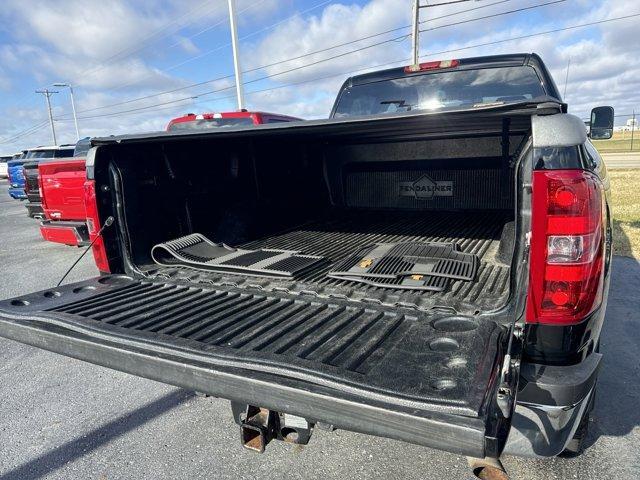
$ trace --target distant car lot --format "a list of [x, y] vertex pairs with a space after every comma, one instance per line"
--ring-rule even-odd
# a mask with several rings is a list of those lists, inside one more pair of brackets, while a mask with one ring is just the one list
[[[332, 433], [316, 430], [309, 445], [303, 448], [274, 442], [262, 456], [241, 449], [237, 427], [233, 422], [227, 400], [196, 397], [189, 392], [92, 365], [6, 340], [0, 342], [0, 471], [1, 479], [140, 478], [169, 479], [194, 478], [309, 478], [342, 479], [347, 478], [462, 479], [471, 477], [463, 458], [399, 442], [341, 431]], [[605, 357], [590, 440], [591, 446], [583, 456], [572, 460], [535, 460], [508, 458], [504, 462], [513, 479], [617, 478], [630, 479], [640, 478], [640, 385], [637, 380], [640, 375], [640, 330], [638, 285], [640, 281], [640, 264], [634, 259], [617, 257], [614, 261], [614, 273], [602, 346]], [[0, 182], [0, 266], [2, 270], [1, 299], [52, 286], [82, 250], [42, 241], [35, 221], [27, 218], [24, 203], [8, 198], [6, 182]], [[77, 281], [97, 274], [89, 253], [70, 276], [69, 281]]]

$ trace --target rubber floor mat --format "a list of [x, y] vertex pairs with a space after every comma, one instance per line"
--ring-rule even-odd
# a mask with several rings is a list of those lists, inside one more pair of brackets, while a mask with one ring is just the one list
[[435, 291], [442, 291], [446, 289], [450, 280], [472, 281], [476, 276], [480, 261], [476, 255], [460, 252], [457, 243], [421, 242], [405, 242], [401, 243], [375, 244], [363, 248], [348, 257], [327, 274], [332, 278], [364, 283], [374, 286]]
[[178, 265], [218, 272], [237, 273], [248, 275], [291, 278], [304, 273], [328, 262], [324, 257], [302, 254], [298, 251], [270, 249], [249, 250], [231, 247], [223, 243], [219, 244], [212, 242], [201, 234], [195, 233], [171, 241], [158, 244], [153, 247], [151, 253], [153, 259], [157, 264], [167, 266]]

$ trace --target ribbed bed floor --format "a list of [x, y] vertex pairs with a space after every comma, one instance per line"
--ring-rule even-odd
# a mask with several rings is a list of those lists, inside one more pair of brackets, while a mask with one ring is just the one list
[[[448, 212], [421, 214], [366, 212], [354, 212], [330, 219], [309, 223], [282, 233], [247, 243], [242, 247], [249, 248], [269, 248], [301, 251], [306, 254], [323, 256], [331, 259], [331, 264], [305, 274], [300, 280], [306, 282], [313, 282], [325, 287], [353, 288], [379, 294], [396, 294], [411, 301], [411, 297], [426, 296], [436, 302], [444, 304], [477, 303], [480, 308], [496, 307], [504, 303], [508, 295], [510, 267], [496, 258], [503, 228], [511, 216], [504, 212], [481, 212], [472, 213]], [[415, 292], [368, 286], [347, 281], [328, 278], [326, 274], [334, 264], [360, 248], [373, 243], [409, 242], [407, 241], [423, 241], [456, 242], [464, 252], [478, 255], [481, 261], [476, 281], [453, 281], [444, 292]]]

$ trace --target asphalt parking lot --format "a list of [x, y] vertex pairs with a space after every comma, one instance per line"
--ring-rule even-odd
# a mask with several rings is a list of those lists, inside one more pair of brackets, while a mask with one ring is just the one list
[[[366, 478], [441, 479], [465, 479], [471, 477], [464, 458], [400, 442], [341, 431], [333, 432], [315, 431], [309, 446], [297, 447], [273, 441], [263, 456], [251, 453], [241, 448], [238, 429], [232, 420], [228, 401], [199, 397], [180, 389], [84, 363], [0, 338], [0, 479], [150, 479], [287, 478], [362, 479]], [[640, 479], [640, 294], [640, 262], [616, 256], [606, 324], [601, 347], [605, 357], [587, 452], [576, 459], [538, 460], [507, 458], [503, 461], [512, 479]], [[6, 181], [0, 179], [0, 295], [2, 299], [53, 286], [80, 253], [79, 249], [42, 242], [35, 221], [26, 217], [24, 203], [8, 198]], [[89, 253], [68, 279], [78, 281], [97, 274]]]

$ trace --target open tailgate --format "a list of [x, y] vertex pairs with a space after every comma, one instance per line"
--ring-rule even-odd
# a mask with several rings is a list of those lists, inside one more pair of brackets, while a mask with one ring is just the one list
[[233, 400], [332, 424], [339, 428], [387, 437], [475, 457], [497, 456], [508, 431], [508, 421], [502, 417], [495, 403], [498, 373], [503, 359], [506, 329], [493, 322], [445, 314], [429, 315], [415, 310], [299, 294], [264, 292], [256, 288], [222, 287], [178, 280], [152, 281], [112, 275], [0, 302], [0, 336], [135, 375]]

